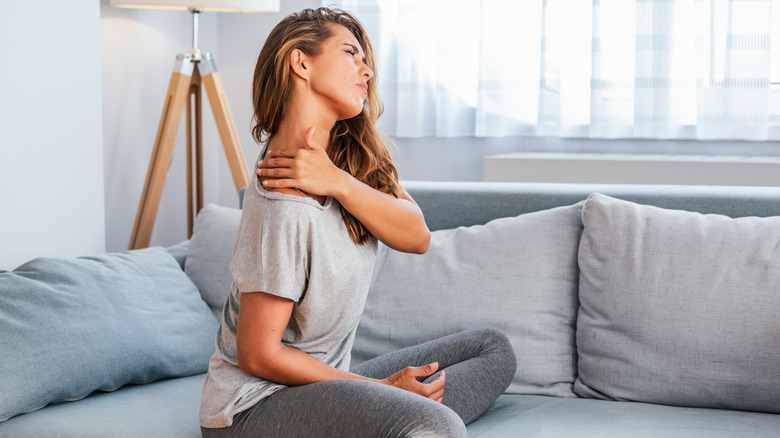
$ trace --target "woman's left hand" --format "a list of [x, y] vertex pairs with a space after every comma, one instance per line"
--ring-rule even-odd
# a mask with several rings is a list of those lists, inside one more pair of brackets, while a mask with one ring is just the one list
[[257, 174], [265, 179], [262, 182], [265, 188], [295, 188], [312, 195], [323, 196], [336, 196], [340, 182], [346, 173], [334, 165], [323, 148], [313, 139], [315, 128], [310, 126], [304, 137], [305, 147], [292, 151], [269, 150], [262, 161], [258, 163]]

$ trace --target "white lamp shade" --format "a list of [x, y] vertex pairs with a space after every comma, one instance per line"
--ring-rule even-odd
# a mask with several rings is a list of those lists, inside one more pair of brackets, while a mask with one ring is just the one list
[[279, 12], [279, 0], [111, 0], [111, 5], [115, 7], [132, 8], [167, 9], [179, 10], [202, 9], [203, 11], [218, 12]]

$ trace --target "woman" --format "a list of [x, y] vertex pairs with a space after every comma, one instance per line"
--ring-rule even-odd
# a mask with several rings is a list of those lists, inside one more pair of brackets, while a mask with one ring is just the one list
[[515, 371], [515, 356], [505, 336], [490, 330], [468, 331], [376, 358], [350, 370], [350, 351], [370, 282], [378, 240], [399, 251], [425, 253], [431, 238], [421, 211], [400, 185], [389, 153], [374, 125], [382, 110], [376, 88], [372, 48], [363, 28], [350, 13], [321, 7], [288, 16], [272, 30], [258, 58], [254, 79], [255, 140], [266, 144], [256, 170], [257, 175], [247, 191], [231, 269], [234, 281], [226, 302], [203, 393], [200, 417], [203, 437], [274, 436], [465, 436], [465, 424], [479, 416], [507, 387]]

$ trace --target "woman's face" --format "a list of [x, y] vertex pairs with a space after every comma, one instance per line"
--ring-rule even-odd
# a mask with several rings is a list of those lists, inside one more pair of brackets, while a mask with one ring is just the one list
[[373, 72], [365, 63], [365, 55], [362, 48], [353, 34], [345, 27], [333, 24], [332, 29], [332, 36], [322, 43], [320, 54], [312, 58], [307, 68], [311, 68], [310, 79], [310, 87], [316, 96], [321, 97], [326, 107], [332, 109], [336, 115], [338, 120], [348, 119], [357, 116], [363, 109], [363, 105], [368, 93], [368, 81], [373, 76]]

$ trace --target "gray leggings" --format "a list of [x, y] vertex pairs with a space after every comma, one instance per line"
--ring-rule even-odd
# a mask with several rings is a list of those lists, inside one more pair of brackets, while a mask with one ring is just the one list
[[[201, 428], [204, 438], [235, 437], [467, 437], [465, 426], [482, 414], [509, 385], [516, 369], [516, 360], [513, 349], [505, 336], [494, 330], [485, 329], [466, 331], [381, 356], [354, 367], [351, 372], [381, 380], [408, 366], [419, 366], [438, 361], [440, 370], [445, 370], [447, 374], [443, 402], [439, 403], [407, 391], [370, 381], [344, 379], [326, 381], [279, 390], [253, 407], [237, 415], [231, 427], [218, 429]], [[438, 373], [424, 380], [428, 382], [436, 378]]]

